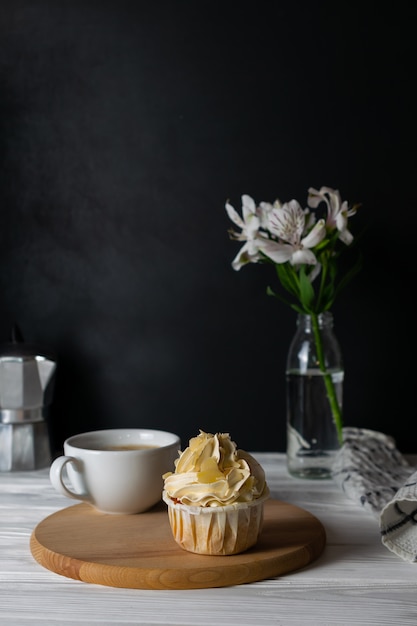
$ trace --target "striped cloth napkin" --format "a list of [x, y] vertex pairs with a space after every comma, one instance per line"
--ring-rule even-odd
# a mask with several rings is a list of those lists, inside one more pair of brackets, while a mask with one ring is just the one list
[[417, 468], [410, 465], [398, 450], [392, 437], [376, 431], [349, 427], [344, 429], [344, 442], [336, 457], [332, 470], [334, 480], [349, 498], [358, 502], [363, 508], [378, 518], [382, 542], [387, 548], [406, 561], [413, 563], [417, 563]]

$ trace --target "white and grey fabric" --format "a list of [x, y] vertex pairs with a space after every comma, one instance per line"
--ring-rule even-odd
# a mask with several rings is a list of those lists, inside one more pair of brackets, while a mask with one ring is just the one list
[[417, 563], [417, 468], [413, 467], [397, 449], [395, 439], [385, 434], [371, 430], [355, 428], [344, 428], [344, 442], [333, 464], [333, 478], [349, 498], [356, 501], [361, 507], [374, 515], [378, 519], [382, 542], [387, 548], [406, 561], [413, 563]]

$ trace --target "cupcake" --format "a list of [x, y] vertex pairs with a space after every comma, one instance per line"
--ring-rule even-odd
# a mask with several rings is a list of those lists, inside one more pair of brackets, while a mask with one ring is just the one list
[[230, 555], [242, 552], [256, 544], [262, 528], [264, 502], [269, 496], [269, 491], [261, 465], [249, 453], [238, 449], [227, 433], [210, 434], [200, 430], [200, 435], [189, 440], [189, 445], [175, 461], [175, 471], [163, 474], [164, 486], [162, 497], [168, 508], [169, 520], [174, 539], [181, 548], [194, 553], [212, 555]]

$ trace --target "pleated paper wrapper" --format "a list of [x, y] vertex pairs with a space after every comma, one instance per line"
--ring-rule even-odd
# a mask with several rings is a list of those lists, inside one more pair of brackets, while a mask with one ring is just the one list
[[174, 539], [180, 547], [187, 551], [200, 554], [215, 555], [228, 555], [237, 554], [246, 550], [256, 544], [262, 529], [264, 504], [265, 500], [269, 497], [269, 493], [264, 493], [262, 497], [247, 503], [235, 503], [231, 505], [216, 507], [203, 507], [186, 505], [175, 502], [163, 491], [163, 499], [168, 506], [168, 512], [169, 520]]

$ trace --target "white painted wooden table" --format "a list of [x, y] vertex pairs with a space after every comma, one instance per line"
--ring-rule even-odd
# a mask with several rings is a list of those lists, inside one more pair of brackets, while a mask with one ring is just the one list
[[265, 469], [272, 497], [298, 505], [315, 515], [324, 524], [328, 544], [319, 559], [303, 569], [282, 577], [245, 585], [213, 589], [177, 591], [121, 589], [90, 584], [63, 577], [41, 567], [32, 557], [29, 545], [30, 536], [36, 525], [52, 513], [75, 503], [55, 492], [50, 484], [47, 469], [24, 473], [0, 473], [0, 626], [11, 626], [126, 625], [130, 624], [190, 626], [282, 626], [335, 626], [340, 625], [417, 626], [417, 564], [408, 564], [387, 550], [381, 543], [377, 521], [357, 505], [346, 498], [332, 481], [310, 481], [291, 478], [285, 469], [285, 455], [278, 453], [253, 453]]

